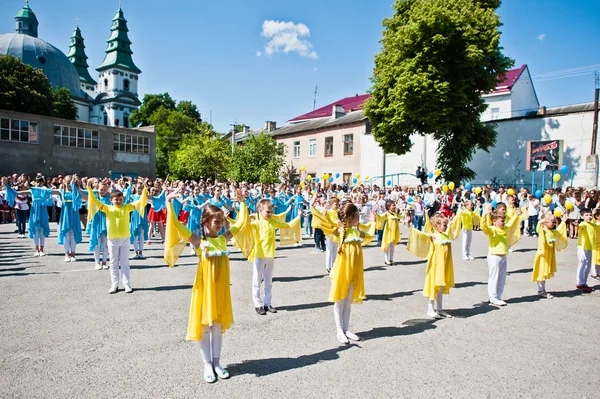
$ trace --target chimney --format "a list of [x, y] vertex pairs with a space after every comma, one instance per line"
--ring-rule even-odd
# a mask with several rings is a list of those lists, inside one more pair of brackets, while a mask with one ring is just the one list
[[276, 122], [274, 121], [266, 121], [265, 124], [264, 130], [265, 130], [270, 133], [271, 132], [275, 130], [276, 130]]
[[245, 125], [243, 127], [243, 133], [247, 134], [248, 133], [250, 132], [250, 127]]
[[543, 116], [546, 115], [546, 106], [541, 105], [543, 106], [540, 107], [539, 114]]
[[341, 117], [345, 116], [345, 110], [343, 106], [339, 104], [335, 104], [333, 107], [333, 110], [332, 115], [334, 119], [337, 119]]

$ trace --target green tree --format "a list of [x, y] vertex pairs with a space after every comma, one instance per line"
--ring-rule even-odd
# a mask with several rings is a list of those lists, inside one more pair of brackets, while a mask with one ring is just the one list
[[132, 111], [130, 118], [131, 126], [148, 126], [152, 125], [151, 119], [157, 111], [161, 108], [174, 111], [176, 108], [176, 103], [167, 92], [162, 94], [147, 94], [144, 96], [142, 104], [140, 108]]
[[198, 123], [201, 123], [202, 121], [201, 115], [196, 106], [190, 101], [179, 101], [176, 107], [176, 111], [177, 111], [189, 117], [190, 117]]
[[199, 135], [197, 136], [190, 136], [184, 139], [179, 149], [173, 153], [169, 160], [169, 166], [172, 175], [179, 179], [190, 179], [209, 178], [222, 180], [227, 177], [230, 164], [231, 154], [230, 146], [228, 142], [222, 138], [208, 135]]
[[71, 98], [70, 91], [65, 88], [55, 88], [52, 93], [53, 103], [53, 116], [66, 119], [76, 120], [78, 116], [78, 111], [77, 107]]
[[384, 20], [382, 51], [376, 55], [371, 98], [365, 104], [364, 111], [373, 127], [373, 135], [383, 149], [390, 153], [403, 154], [409, 151], [412, 145], [410, 139], [413, 134], [430, 134], [439, 142], [437, 152], [438, 164], [443, 178], [458, 181], [472, 178], [476, 175], [467, 165], [477, 149], [487, 150], [495, 145], [496, 137], [495, 126], [481, 123], [480, 115], [487, 108], [480, 95], [494, 89], [498, 81], [514, 63], [503, 55], [499, 44], [501, 23], [496, 11], [500, 4], [500, 0], [396, 0], [394, 17]]
[[46, 76], [42, 71], [22, 62], [18, 58], [8, 55], [0, 55], [0, 108], [2, 109], [40, 115], [52, 116], [53, 112], [53, 98], [52, 89]]
[[285, 161], [286, 148], [284, 144], [278, 143], [269, 135], [263, 133], [251, 137], [235, 146], [233, 157], [231, 162], [230, 175], [231, 178], [238, 181], [245, 181], [251, 183], [278, 183]]

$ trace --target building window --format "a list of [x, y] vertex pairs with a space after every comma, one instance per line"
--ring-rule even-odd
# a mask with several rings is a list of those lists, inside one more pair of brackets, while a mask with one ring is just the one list
[[498, 107], [493, 107], [495, 108], [491, 108], [491, 113], [492, 119], [498, 119], [499, 117], [499, 111], [500, 111]]
[[317, 146], [316, 139], [309, 139], [309, 157], [315, 157], [316, 155], [316, 148]]
[[123, 87], [124, 91], [128, 92], [130, 89], [130, 83], [128, 79], [125, 79], [123, 83]]
[[350, 173], [343, 173], [343, 182], [346, 183], [350, 183], [351, 179], [352, 179], [352, 174]]
[[5, 141], [9, 141], [33, 143], [38, 143], [38, 123], [24, 120], [19, 120], [4, 118], [0, 118], [0, 140]]
[[128, 134], [118, 133], [113, 134], [113, 147], [114, 151], [119, 152], [135, 153], [144, 154], [149, 154], [149, 137], [145, 136], [134, 135]]
[[85, 149], [93, 149], [97, 150], [99, 146], [99, 131], [59, 125], [54, 125], [54, 145], [67, 147], [71, 147]]
[[352, 155], [353, 153], [353, 134], [347, 134], [346, 136], [345, 134], [343, 138], [344, 142], [344, 155]]
[[293, 158], [299, 158], [300, 156], [300, 143], [299, 141], [295, 141], [293, 144]]
[[108, 89], [108, 79], [104, 79], [104, 86], [107, 91]]
[[333, 156], [333, 137], [331, 136], [329, 137], [325, 137], [325, 146], [324, 150], [325, 150], [324, 156], [326, 157], [330, 157]]
[[129, 119], [128, 117], [124, 117], [124, 126], [125, 128], [129, 128]]
[[103, 118], [103, 123], [104, 125], [108, 125], [108, 116], [105, 112]]

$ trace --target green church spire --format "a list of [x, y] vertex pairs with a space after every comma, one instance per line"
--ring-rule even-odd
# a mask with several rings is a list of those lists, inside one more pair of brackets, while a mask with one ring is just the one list
[[39, 23], [34, 13], [29, 6], [29, 2], [27, 0], [25, 5], [17, 14], [15, 18], [16, 24], [16, 33], [23, 34], [35, 37], [38, 37], [38, 29]]
[[73, 33], [69, 47], [69, 52], [67, 55], [72, 64], [74, 65], [79, 75], [81, 82], [88, 84], [95, 85], [97, 83], [90, 75], [88, 71], [88, 65], [87, 60], [88, 58], [85, 53], [85, 49], [84, 40], [81, 34], [81, 31], [77, 25]]
[[105, 49], [106, 55], [104, 60], [102, 63], [96, 70], [100, 72], [107, 69], [117, 67], [136, 73], [141, 73], [141, 71], [134, 63], [131, 56], [133, 53], [130, 48], [131, 42], [128, 37], [127, 32], [128, 32], [127, 23], [124, 17], [122, 9], [120, 7], [112, 21], [111, 29], [111, 34], [107, 41], [108, 45], [106, 51]]

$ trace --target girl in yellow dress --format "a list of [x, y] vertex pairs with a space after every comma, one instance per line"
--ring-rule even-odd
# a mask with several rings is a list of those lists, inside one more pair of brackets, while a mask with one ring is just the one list
[[[455, 217], [451, 223], [446, 217], [436, 213], [430, 220], [430, 225], [424, 230], [434, 233], [424, 233], [411, 227], [407, 245], [407, 249], [418, 257], [428, 260], [423, 295], [428, 298], [428, 316], [435, 319], [453, 317], [443, 310], [443, 294], [449, 294], [450, 288], [454, 287], [454, 277], [451, 242], [460, 235], [461, 217]], [[437, 304], [437, 311], [433, 309], [435, 300]]]
[[561, 223], [556, 228], [556, 222], [557, 218], [551, 213], [547, 213], [539, 222], [536, 231], [538, 235], [538, 248], [536, 254], [532, 276], [532, 281], [537, 282], [538, 290], [538, 295], [550, 299], [554, 297], [546, 291], [545, 284], [547, 280], [554, 276], [556, 269], [556, 251], [561, 251], [565, 249], [568, 243], [566, 226], [565, 222], [568, 217], [566, 213], [562, 215], [563, 219]]
[[[212, 383], [216, 381], [215, 373], [221, 379], [229, 379], [229, 372], [221, 366], [220, 361], [222, 342], [222, 335], [234, 322], [232, 310], [230, 287], [230, 265], [226, 242], [240, 231], [246, 229], [250, 222], [245, 201], [240, 201], [240, 209], [236, 222], [222, 234], [218, 234], [224, 226], [225, 218], [224, 212], [216, 206], [209, 204], [204, 207], [200, 226], [201, 236], [193, 233], [177, 220], [172, 205], [169, 201], [167, 215], [167, 236], [164, 259], [172, 268], [188, 241], [193, 245], [199, 258], [198, 268], [192, 291], [188, 328], [186, 340], [200, 341], [201, 356], [204, 363], [204, 378], [206, 382]], [[242, 198], [241, 193], [237, 193], [237, 198]]]
[[390, 265], [394, 264], [393, 257], [394, 259], [394, 253], [395, 245], [399, 244], [401, 236], [399, 223], [401, 218], [397, 211], [395, 202], [391, 200], [387, 200], [385, 206], [387, 211], [381, 215], [377, 214], [377, 229], [379, 230], [383, 229], [383, 232], [381, 248], [385, 255], [385, 264]]
[[[337, 257], [330, 274], [331, 286], [328, 300], [334, 303], [334, 317], [336, 325], [338, 341], [346, 345], [349, 339], [356, 341], [361, 339], [349, 330], [349, 322], [352, 303], [361, 303], [365, 299], [364, 284], [364, 264], [362, 246], [368, 245], [371, 241], [375, 231], [375, 222], [368, 225], [359, 224], [359, 210], [353, 203], [346, 203], [338, 212], [340, 228], [326, 223], [326, 219], [317, 213], [316, 218], [320, 226], [326, 234], [330, 234], [338, 242]], [[313, 222], [315, 216], [313, 212]]]

